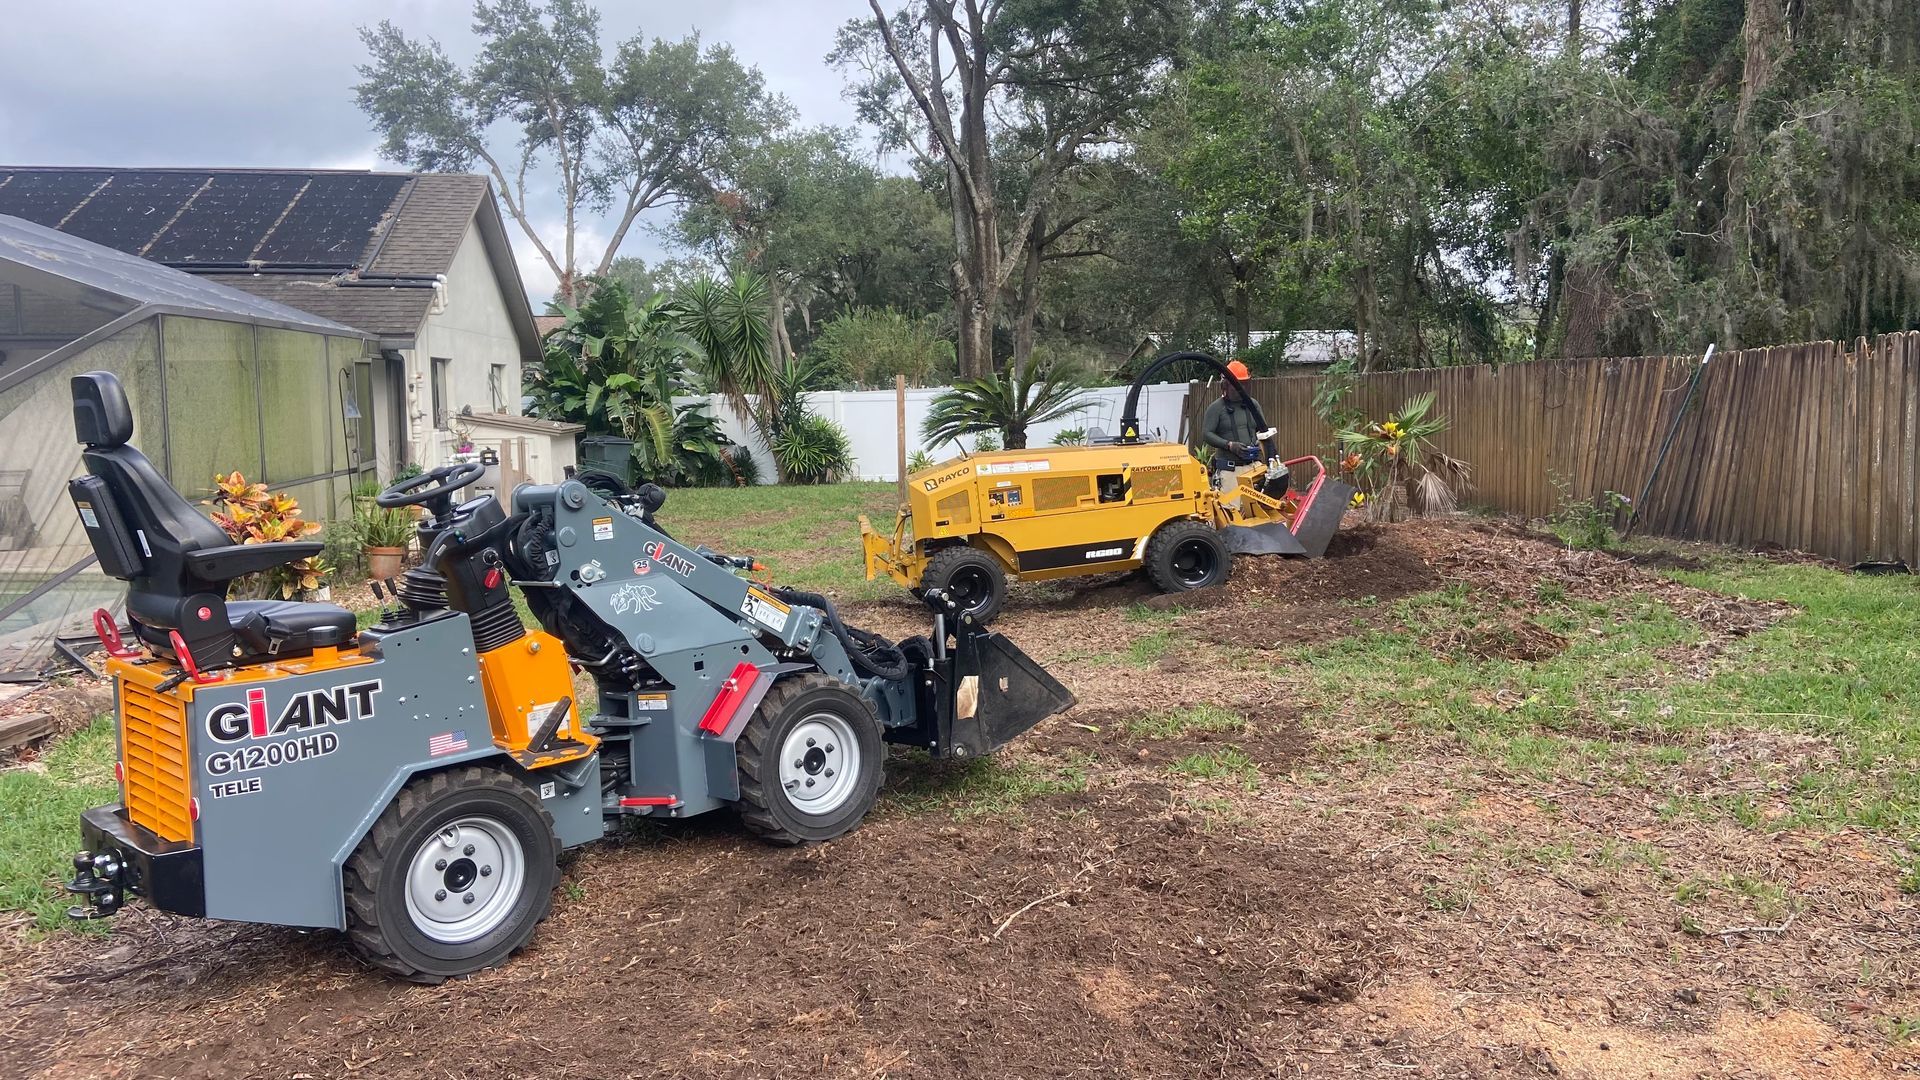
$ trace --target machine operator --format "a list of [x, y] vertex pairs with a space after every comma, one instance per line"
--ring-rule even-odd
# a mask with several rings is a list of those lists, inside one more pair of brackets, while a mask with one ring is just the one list
[[[1226, 490], [1233, 486], [1235, 469], [1252, 463], [1260, 455], [1257, 424], [1253, 411], [1243, 394], [1232, 381], [1223, 381], [1220, 398], [1210, 404], [1203, 415], [1202, 432], [1205, 443], [1212, 449], [1211, 470], [1215, 489]], [[1243, 361], [1234, 358], [1227, 366], [1236, 379], [1244, 381], [1251, 376]]]

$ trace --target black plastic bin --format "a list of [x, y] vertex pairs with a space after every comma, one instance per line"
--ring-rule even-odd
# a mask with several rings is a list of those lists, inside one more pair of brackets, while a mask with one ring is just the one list
[[605, 472], [617, 477], [630, 488], [635, 482], [632, 453], [633, 440], [617, 436], [601, 435], [580, 436], [577, 441], [577, 457], [578, 469]]

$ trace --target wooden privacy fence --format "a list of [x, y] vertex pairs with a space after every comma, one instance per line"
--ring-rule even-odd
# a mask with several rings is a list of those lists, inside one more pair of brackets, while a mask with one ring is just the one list
[[[1897, 558], [1920, 568], [1920, 331], [1852, 343], [1820, 342], [1717, 354], [1707, 366], [1636, 527], [1638, 531], [1739, 545], [1778, 545], [1851, 562]], [[1699, 361], [1698, 355], [1558, 361], [1383, 373], [1362, 377], [1351, 404], [1378, 418], [1428, 389], [1451, 426], [1434, 445], [1474, 465], [1475, 488], [1465, 502], [1533, 516], [1551, 515], [1565, 494], [1585, 500], [1610, 490], [1638, 498]], [[1333, 434], [1310, 407], [1317, 377], [1295, 376], [1253, 380], [1250, 385], [1286, 453], [1329, 452]], [[1191, 432], [1219, 386], [1195, 384], [1187, 397], [1186, 427]]]

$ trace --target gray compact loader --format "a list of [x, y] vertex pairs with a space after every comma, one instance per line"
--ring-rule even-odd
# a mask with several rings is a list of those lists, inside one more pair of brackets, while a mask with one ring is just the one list
[[[420, 507], [421, 563], [379, 591], [389, 605], [369, 628], [334, 604], [228, 599], [232, 579], [318, 553], [318, 543], [236, 545], [165, 483], [130, 441], [133, 415], [117, 379], [96, 371], [73, 379], [76, 426], [88, 472], [69, 487], [103, 571], [128, 583], [126, 632], [103, 611], [95, 619], [117, 695], [120, 803], [86, 811], [73, 882], [79, 919], [112, 915], [132, 896], [181, 915], [341, 930], [367, 960], [404, 977], [431, 982], [497, 964], [527, 942], [548, 910], [559, 850], [600, 838], [623, 817], [676, 818], [731, 808], [750, 831], [779, 844], [830, 840], [855, 827], [876, 802], [889, 744], [916, 747], [937, 758], [987, 755], [1075, 699], [1011, 642], [945, 605], [928, 634], [895, 644], [846, 624], [826, 597], [745, 580], [754, 561], [677, 543], [654, 519], [665, 493], [592, 476], [514, 491], [511, 512], [493, 494], [457, 501], [485, 466], [454, 464], [393, 485], [376, 498], [381, 507]], [[517, 588], [540, 627], [531, 629], [512, 600]]]

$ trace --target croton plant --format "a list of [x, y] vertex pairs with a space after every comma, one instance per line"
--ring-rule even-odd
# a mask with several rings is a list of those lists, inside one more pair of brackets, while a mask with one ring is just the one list
[[[301, 540], [321, 531], [321, 523], [304, 519], [297, 500], [283, 492], [269, 492], [265, 483], [251, 482], [238, 470], [214, 478], [215, 495], [203, 504], [210, 507], [210, 517], [236, 544], [254, 544]], [[319, 556], [311, 556], [234, 583], [237, 591], [292, 600], [319, 588], [332, 570]]]

